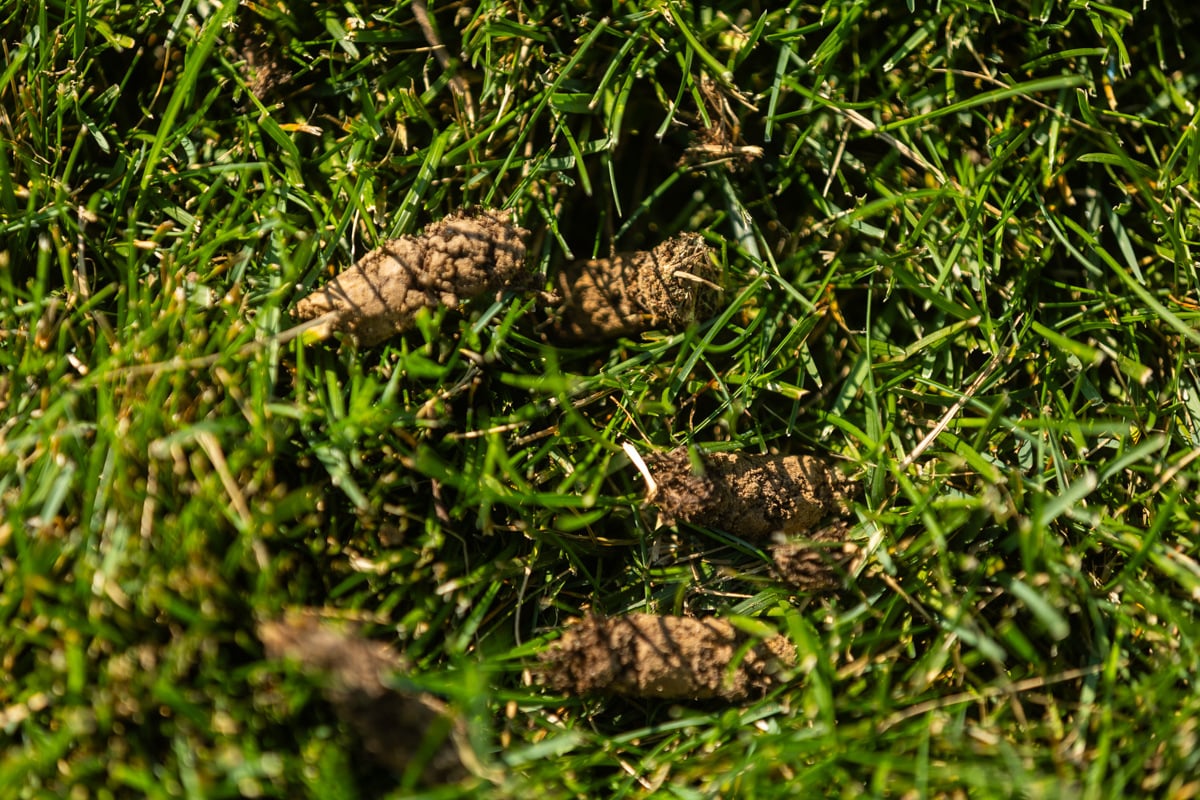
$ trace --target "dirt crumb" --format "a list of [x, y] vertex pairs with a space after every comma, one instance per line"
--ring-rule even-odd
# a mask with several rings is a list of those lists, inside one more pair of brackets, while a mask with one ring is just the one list
[[579, 694], [614, 694], [632, 697], [689, 700], [720, 699], [736, 702], [765, 692], [777, 683], [780, 669], [795, 662], [795, 652], [789, 640], [781, 636], [757, 642], [725, 620], [634, 614], [617, 618], [592, 617], [568, 628], [543, 658], [547, 680], [555, 690]]
[[782, 581], [797, 590], [807, 592], [827, 591], [838, 588], [841, 584], [841, 575], [850, 569], [859, 549], [851, 539], [852, 524], [845, 521], [837, 521], [806, 535], [803, 540], [782, 543], [771, 546], [770, 551], [777, 574]]
[[330, 328], [353, 334], [363, 346], [373, 346], [411, 327], [414, 316], [420, 309], [441, 304], [456, 308], [464, 301], [490, 291], [499, 291], [519, 281], [523, 274], [528, 231], [511, 223], [506, 212], [487, 210], [471, 214], [455, 213], [428, 227], [422, 235], [397, 238], [366, 254], [356, 264], [298, 303], [292, 315], [304, 321], [327, 316]]
[[577, 341], [630, 336], [657, 328], [674, 334], [711, 316], [717, 308], [720, 297], [720, 272], [713, 260], [711, 250], [699, 234], [685, 233], [662, 242], [652, 250], [619, 253], [607, 259], [577, 261], [567, 265], [557, 279], [563, 300], [556, 330], [560, 338]]
[[240, 52], [242, 60], [241, 71], [250, 92], [261, 102], [270, 102], [272, 96], [286, 88], [292, 80], [292, 73], [280, 55], [281, 47], [268, 41], [260, 31], [252, 28], [250, 32], [242, 38]]
[[697, 464], [686, 446], [648, 458], [647, 463], [655, 484], [646, 500], [659, 506], [663, 523], [672, 524], [681, 521], [717, 528], [749, 540], [762, 540], [776, 533], [792, 536], [811, 529], [827, 516], [840, 511], [848, 493], [844, 480], [836, 468], [819, 458], [799, 455], [778, 456], [729, 453], [695, 454]]
[[736, 93], [719, 84], [706, 76], [702, 76], [699, 85], [699, 97], [701, 104], [696, 113], [689, 114], [690, 120], [700, 131], [686, 149], [680, 161], [681, 164], [694, 164], [704, 167], [723, 165], [731, 171], [735, 171], [763, 156], [763, 147], [745, 144], [742, 140], [742, 127], [730, 101], [743, 105], [744, 99], [736, 97]]
[[429, 784], [457, 782], [469, 774], [466, 764], [475, 764], [463, 722], [453, 717], [445, 703], [429, 695], [398, 691], [385, 684], [385, 677], [402, 671], [405, 663], [390, 647], [360, 637], [356, 632], [340, 630], [313, 610], [299, 610], [259, 625], [258, 632], [269, 659], [296, 661], [303, 669], [327, 676], [323, 693], [341, 719], [357, 733], [366, 751], [381, 764], [398, 774], [404, 773], [415, 754], [426, 752], [433, 741], [438, 742], [424, 767], [423, 779]]

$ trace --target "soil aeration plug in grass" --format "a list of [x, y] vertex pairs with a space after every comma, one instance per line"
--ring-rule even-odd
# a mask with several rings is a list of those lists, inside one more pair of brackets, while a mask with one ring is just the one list
[[278, 620], [260, 623], [258, 632], [269, 658], [295, 661], [305, 669], [327, 676], [323, 693], [341, 719], [357, 733], [366, 751], [377, 761], [397, 774], [404, 774], [414, 754], [425, 752], [434, 737], [440, 740], [428, 758], [422, 777], [426, 784], [455, 782], [469, 775], [466, 764], [476, 765], [463, 721], [453, 718], [445, 704], [431, 695], [402, 692], [384, 684], [385, 676], [403, 671], [402, 658], [386, 646], [337, 629], [313, 611], [295, 611]]
[[840, 512], [848, 493], [844, 480], [835, 467], [816, 457], [792, 455], [785, 456], [726, 453], [697, 454], [699, 470], [694, 468], [688, 448], [681, 448], [645, 459], [649, 470], [647, 501], [658, 506], [665, 525], [682, 521], [720, 529], [748, 540], [763, 540], [777, 533], [790, 536], [809, 530], [829, 515]]
[[506, 212], [487, 210], [471, 214], [455, 213], [429, 226], [421, 236], [406, 236], [389, 241], [362, 257], [356, 264], [296, 304], [293, 315], [302, 320], [325, 318], [327, 329], [352, 333], [363, 346], [373, 346], [410, 327], [417, 311], [442, 304], [456, 308], [464, 300], [509, 286], [523, 275], [528, 231], [511, 223]]
[[781, 636], [757, 642], [725, 620], [635, 614], [617, 618], [591, 617], [569, 628], [543, 657], [547, 681], [555, 690], [579, 694], [615, 694], [633, 697], [691, 700], [720, 699], [737, 702], [753, 694], [761, 694], [775, 684], [780, 668], [795, 662], [795, 651], [789, 640]]
[[859, 547], [851, 540], [852, 525], [845, 521], [837, 521], [803, 536], [803, 540], [772, 545], [769, 549], [777, 573], [784, 582], [795, 589], [806, 592], [819, 592], [838, 588], [841, 584], [841, 571], [852, 571], [855, 559], [860, 557]]
[[577, 261], [566, 266], [557, 279], [563, 300], [557, 330], [561, 337], [573, 340], [589, 340], [627, 336], [654, 329], [675, 333], [709, 317], [717, 307], [721, 292], [719, 270], [713, 261], [711, 251], [699, 234], [685, 233], [667, 240], [649, 251], [619, 253], [608, 259]]

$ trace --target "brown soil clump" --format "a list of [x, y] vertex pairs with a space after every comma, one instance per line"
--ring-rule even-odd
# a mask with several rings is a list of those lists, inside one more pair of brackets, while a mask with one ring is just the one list
[[770, 549], [776, 571], [782, 581], [797, 590], [807, 592], [829, 591], [841, 586], [841, 573], [850, 568], [850, 564], [858, 552], [858, 547], [850, 540], [851, 524], [842, 520], [823, 527], [806, 536], [804, 541], [790, 542], [774, 545]]
[[795, 663], [795, 651], [789, 640], [781, 636], [756, 642], [725, 620], [635, 614], [617, 618], [590, 618], [569, 628], [543, 658], [548, 681], [555, 690], [579, 694], [614, 694], [632, 697], [684, 700], [718, 699], [737, 702], [753, 694], [760, 695], [779, 682], [776, 676], [781, 667]]
[[655, 485], [648, 492], [647, 501], [657, 504], [666, 525], [682, 521], [720, 529], [748, 540], [762, 540], [776, 533], [791, 536], [811, 529], [827, 516], [840, 511], [848, 493], [844, 480], [836, 468], [816, 457], [795, 455], [783, 456], [727, 453], [697, 454], [701, 469], [694, 470], [690, 454], [685, 446], [671, 452], [648, 458], [647, 463]]
[[317, 671], [328, 678], [322, 692], [341, 719], [357, 733], [366, 751], [379, 763], [398, 774], [404, 773], [414, 755], [428, 751], [429, 744], [437, 742], [424, 767], [423, 778], [427, 784], [458, 782], [469, 774], [466, 764], [475, 764], [464, 723], [452, 717], [446, 705], [431, 695], [402, 692], [385, 685], [385, 676], [403, 671], [403, 660], [389, 647], [340, 630], [311, 610], [289, 613], [283, 619], [261, 623], [258, 632], [269, 658], [295, 661], [306, 670]]
[[293, 79], [292, 73], [280, 55], [282, 49], [281, 45], [267, 41], [261, 33], [251, 28], [251, 32], [243, 37], [240, 49], [242, 61], [241, 71], [250, 92], [261, 102], [270, 102], [271, 97], [286, 89]]
[[660, 329], [673, 333], [681, 331], [691, 324], [708, 318], [717, 309], [720, 293], [720, 272], [712, 259], [711, 250], [699, 234], [685, 233], [663, 242], [650, 251], [619, 253], [608, 259], [578, 261], [568, 265], [559, 275], [559, 289], [563, 299], [557, 330], [559, 337], [577, 341], [630, 336], [647, 330]]
[[423, 235], [397, 238], [366, 254], [352, 267], [296, 304], [293, 315], [305, 321], [327, 316], [329, 328], [352, 333], [364, 347], [375, 345], [411, 327], [416, 312], [442, 304], [455, 308], [464, 300], [492, 291], [498, 291], [518, 281], [523, 276], [528, 231], [512, 224], [504, 212], [488, 210], [473, 214], [453, 214], [427, 228]]

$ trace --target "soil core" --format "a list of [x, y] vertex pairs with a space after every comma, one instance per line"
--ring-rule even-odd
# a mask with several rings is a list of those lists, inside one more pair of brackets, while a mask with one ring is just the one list
[[727, 620], [634, 614], [616, 618], [591, 617], [569, 628], [543, 658], [549, 683], [557, 690], [580, 694], [613, 694], [634, 697], [691, 700], [719, 699], [737, 702], [753, 694], [762, 694], [777, 682], [776, 676], [782, 667], [794, 663], [795, 653], [790, 641], [780, 635], [767, 640], [755, 640], [737, 629]]
[[411, 327], [414, 316], [420, 309], [440, 305], [458, 307], [462, 301], [488, 292], [501, 290], [523, 277], [528, 231], [511, 223], [506, 212], [487, 210], [471, 214], [455, 213], [429, 226], [421, 236], [406, 236], [389, 241], [362, 257], [356, 264], [296, 304], [293, 315], [302, 321], [326, 317], [329, 328], [353, 334], [363, 346], [373, 346]]
[[446, 704], [430, 695], [399, 691], [384, 683], [386, 676], [403, 671], [403, 660], [387, 646], [338, 629], [311, 610], [292, 612], [280, 619], [259, 624], [258, 634], [270, 659], [295, 661], [304, 669], [327, 677], [322, 692], [341, 720], [357, 733], [367, 753], [394, 773], [403, 774], [416, 753], [429, 753], [430, 742], [437, 741], [424, 766], [422, 778], [428, 784], [455, 782], [470, 774], [465, 765], [473, 760], [464, 723], [452, 716]]
[[655, 484], [648, 494], [647, 501], [658, 505], [663, 523], [672, 524], [681, 521], [720, 529], [748, 540], [763, 540], [778, 532], [787, 537], [809, 530], [830, 514], [840, 511], [847, 494], [844, 479], [835, 467], [814, 456], [790, 455], [784, 456], [729, 453], [695, 454], [696, 464], [685, 446], [645, 459]]
[[851, 539], [852, 525], [846, 521], [837, 521], [805, 535], [802, 540], [772, 545], [769, 549], [777, 573], [782, 581], [797, 590], [805, 592], [819, 592], [838, 588], [842, 581], [842, 573], [850, 568], [858, 549]]
[[566, 266], [558, 276], [558, 287], [562, 297], [561, 313], [557, 326], [557, 334], [564, 339], [582, 341], [630, 336], [656, 328], [673, 334], [712, 315], [717, 307], [721, 292], [720, 271], [714, 263], [711, 250], [699, 234], [685, 233], [662, 242], [652, 250], [620, 253], [606, 259], [576, 261]]

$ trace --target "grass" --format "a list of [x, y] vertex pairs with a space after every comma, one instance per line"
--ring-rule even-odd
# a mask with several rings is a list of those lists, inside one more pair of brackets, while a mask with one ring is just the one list
[[[875, 3], [614, 3], [602, 10], [568, 2], [434, 4], [430, 17], [450, 61], [439, 63], [409, 4], [25, 3], [0, 3], [0, 643], [0, 794], [6, 797], [455, 796], [1196, 796], [1200, 571], [1195, 488], [1200, 477], [1200, 290], [1194, 253], [1200, 229], [1196, 14], [1181, 2]], [[652, 245], [676, 231], [701, 231], [720, 253], [729, 288], [719, 317], [682, 334], [560, 348], [542, 334], [540, 301], [517, 295], [423, 316], [415, 330], [380, 347], [277, 341], [296, 299], [378, 243], [470, 205], [509, 206], [534, 233], [529, 264], [549, 281], [566, 260]], [[853, 510], [862, 564], [828, 595], [793, 594], [772, 579], [761, 551], [715, 530], [657, 531], [621, 443], [645, 452], [691, 441], [716, 449], [826, 453], [847, 463], [862, 490]], [[587, 610], [740, 615], [793, 637], [802, 658], [794, 681], [760, 701], [736, 707], [554, 696], [527, 674], [564, 621]], [[254, 623], [297, 604], [364, 621], [372, 637], [395, 644], [413, 666], [405, 681], [438, 693], [470, 720], [492, 778], [433, 788], [378, 771], [318, 694], [316, 678], [265, 660]]]

